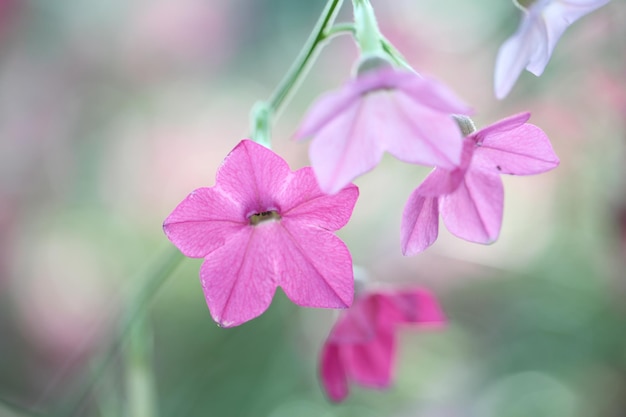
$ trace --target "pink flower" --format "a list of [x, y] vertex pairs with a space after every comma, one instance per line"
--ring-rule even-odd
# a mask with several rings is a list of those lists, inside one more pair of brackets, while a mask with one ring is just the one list
[[405, 255], [414, 255], [429, 247], [438, 237], [438, 217], [440, 212], [446, 226], [451, 233], [463, 239], [473, 242], [487, 244], [496, 240], [500, 231], [503, 208], [503, 186], [499, 174], [524, 175], [538, 174], [555, 168], [559, 162], [545, 133], [537, 127], [525, 122], [530, 118], [530, 113], [523, 113], [502, 120], [481, 130], [468, 135], [465, 139], [461, 166], [451, 172], [437, 167], [411, 195], [404, 210], [401, 228], [402, 250]]
[[518, 29], [500, 48], [496, 59], [495, 74], [495, 93], [497, 98], [502, 99], [509, 93], [520, 74], [524, 68], [537, 76], [541, 75], [549, 60], [556, 44], [567, 27], [583, 16], [608, 3], [610, 0], [536, 0], [527, 8], [521, 6], [524, 16]]
[[167, 236], [186, 256], [205, 259], [199, 272], [206, 300], [213, 319], [223, 327], [236, 326], [260, 315], [268, 308], [277, 286], [281, 287], [289, 298], [298, 305], [310, 307], [345, 308], [351, 305], [353, 297], [353, 277], [351, 256], [345, 244], [332, 233], [345, 225], [350, 217], [358, 195], [357, 186], [350, 185], [331, 197], [322, 193], [309, 166], [293, 173], [281, 157], [260, 145], [245, 139], [232, 150], [218, 170], [214, 187], [197, 189], [182, 201], [165, 220], [163, 228]]
[[434, 80], [423, 78], [416, 74], [386, 66], [368, 71], [349, 82], [342, 89], [322, 95], [309, 111], [296, 134], [297, 138], [314, 137], [310, 150], [310, 160], [321, 187], [325, 192], [336, 193], [355, 178], [373, 169], [380, 161], [385, 151], [405, 162], [438, 166], [451, 169], [460, 163], [462, 137], [450, 114], [455, 113], [467, 114], [470, 110], [455, 97], [449, 89]]
[[321, 380], [330, 399], [339, 403], [348, 396], [348, 383], [353, 382], [368, 388], [381, 389], [389, 387], [392, 381], [395, 356], [395, 333], [399, 325], [408, 324], [418, 324], [422, 326], [438, 326], [445, 323], [445, 317], [435, 297], [428, 291], [421, 289], [411, 289], [397, 292], [374, 292], [357, 296], [352, 307], [342, 312], [323, 347], [321, 358]]

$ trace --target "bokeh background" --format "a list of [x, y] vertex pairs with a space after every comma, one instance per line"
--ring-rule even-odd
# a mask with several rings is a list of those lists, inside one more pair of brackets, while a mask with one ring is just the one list
[[[336, 312], [297, 308], [279, 292], [266, 314], [235, 329], [218, 329], [208, 313], [198, 278], [199, 260], [186, 259], [154, 297], [141, 329], [120, 339], [118, 328], [136, 277], [169, 243], [161, 231], [162, 220], [193, 188], [212, 185], [220, 161], [249, 131], [249, 110], [256, 101], [267, 98], [297, 54], [322, 9], [325, 1], [253, 0], [0, 0], [0, 416], [51, 415], [111, 416], [269, 416], [569, 417], [626, 415], [626, 174], [626, 3], [617, 0], [578, 21], [565, 33], [541, 79], [524, 72], [508, 99], [496, 101], [491, 83], [497, 47], [515, 31], [521, 13], [507, 0], [417, 0], [373, 1], [382, 31], [417, 70], [443, 80], [474, 108], [478, 127], [523, 110], [532, 111], [532, 122], [546, 130], [562, 163], [557, 170], [535, 177], [504, 177], [506, 194], [504, 223], [499, 241], [486, 247], [457, 240], [442, 229], [438, 243], [417, 257], [405, 258], [400, 254], [399, 231], [403, 204], [428, 171], [387, 157], [376, 170], [356, 180], [362, 193], [350, 224], [339, 232], [372, 285], [428, 287], [439, 295], [450, 322], [446, 330], [421, 332], [406, 327], [401, 333], [394, 387], [381, 393], [354, 387], [348, 400], [339, 406], [326, 401], [318, 379], [318, 356]], [[291, 139], [306, 109], [320, 92], [336, 88], [349, 78], [358, 51], [350, 36], [341, 36], [327, 46], [274, 125], [274, 148], [294, 169], [307, 164], [307, 145]], [[117, 354], [100, 375], [96, 364], [113, 343]], [[351, 5], [346, 1], [337, 21], [351, 19]], [[96, 378], [94, 386], [76, 408], [76, 397]]]

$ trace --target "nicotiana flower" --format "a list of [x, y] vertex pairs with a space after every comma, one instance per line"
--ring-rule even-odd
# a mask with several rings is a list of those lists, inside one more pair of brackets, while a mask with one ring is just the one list
[[455, 123], [449, 115], [453, 113], [468, 114], [469, 109], [443, 84], [407, 71], [385, 65], [364, 71], [337, 91], [327, 93], [319, 98], [309, 110], [296, 134], [296, 138], [315, 137], [310, 146], [310, 160], [321, 187], [325, 192], [336, 193], [358, 176], [371, 170], [379, 163], [385, 151], [405, 162], [435, 166], [451, 169], [459, 164], [462, 144], [462, 138]]
[[400, 325], [413, 324], [423, 328], [442, 326], [445, 322], [445, 317], [435, 296], [428, 291], [420, 288], [412, 288], [399, 291], [387, 291], [367, 292], [356, 296], [352, 307], [342, 312], [323, 347], [321, 356], [320, 371], [323, 385], [330, 399], [337, 402], [344, 400], [348, 394], [348, 385], [351, 381], [367, 388], [382, 389], [391, 386], [396, 352], [396, 333]]
[[258, 316], [268, 308], [278, 285], [296, 305], [310, 307], [345, 308], [351, 305], [353, 297], [353, 277], [351, 256], [345, 244], [332, 233], [345, 225], [350, 217], [358, 195], [357, 186], [349, 185], [333, 196], [321, 192], [310, 166], [293, 172], [282, 158], [267, 148], [248, 140], [243, 140], [232, 150], [218, 170], [214, 187], [197, 189], [184, 199], [165, 220], [163, 225], [166, 235], [186, 256], [205, 259], [199, 272], [206, 300], [213, 319], [223, 327], [235, 326]]
[[525, 14], [517, 30], [500, 48], [496, 59], [494, 84], [496, 97], [500, 99], [504, 98], [510, 91], [524, 68], [537, 76], [541, 75], [550, 58], [556, 44], [568, 26], [583, 16], [608, 3], [609, 0], [527, 0], [516, 3]]
[[451, 171], [436, 167], [418, 188], [411, 195], [404, 209], [401, 228], [401, 242], [404, 255], [414, 255], [429, 247], [438, 237], [438, 217], [440, 212], [446, 226], [451, 233], [463, 239], [473, 242], [487, 244], [496, 240], [500, 231], [503, 209], [503, 185], [499, 174], [524, 175], [538, 174], [555, 168], [559, 162], [547, 137], [541, 129], [525, 122], [530, 118], [530, 113], [522, 113], [502, 120], [481, 130], [471, 133], [465, 138], [461, 166]]

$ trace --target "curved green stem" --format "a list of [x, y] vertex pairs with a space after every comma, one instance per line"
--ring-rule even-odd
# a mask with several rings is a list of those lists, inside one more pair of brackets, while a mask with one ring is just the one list
[[284, 102], [289, 94], [306, 73], [309, 65], [316, 52], [319, 45], [326, 37], [326, 31], [332, 24], [341, 6], [343, 0], [329, 0], [309, 37], [305, 43], [301, 51], [284, 77], [278, 85], [274, 92], [268, 100], [268, 108], [270, 112], [276, 113]]
[[124, 313], [121, 325], [116, 336], [113, 341], [105, 350], [100, 361], [96, 364], [93, 372], [88, 380], [80, 386], [78, 392], [71, 401], [54, 415], [63, 416], [77, 415], [94, 388], [97, 382], [112, 363], [118, 351], [126, 341], [126, 337], [134, 326], [137, 319], [142, 316], [147, 306], [159, 289], [184, 257], [176, 247], [169, 245], [153, 259], [143, 271], [132, 281], [138, 283], [130, 293], [127, 309]]
[[[329, 29], [332, 25], [342, 4], [343, 0], [328, 0], [324, 9], [312, 31], [300, 52], [285, 75], [267, 101], [256, 103], [251, 112], [252, 139], [267, 147], [271, 147], [271, 137], [270, 133], [272, 119], [277, 114], [288, 97], [295, 89], [306, 73], [321, 44], [338, 33], [330, 33]], [[347, 32], [348, 28], [342, 27], [341, 32]]]
[[0, 398], [0, 415], [5, 415], [5, 412], [8, 416], [23, 417], [39, 417], [43, 416], [43, 412], [28, 409], [14, 402], [4, 398]]
[[355, 24], [347, 22], [345, 23], [340, 23], [334, 25], [325, 32], [322, 41], [325, 42], [337, 36], [344, 34], [349, 34], [353, 35], [356, 33], [355, 28]]
[[[157, 256], [141, 274], [135, 291], [133, 291], [116, 338], [105, 350], [101, 360], [96, 365], [94, 371], [88, 381], [82, 385], [75, 396], [59, 411], [55, 415], [69, 416], [78, 414], [99, 380], [114, 359], [118, 351], [126, 341], [127, 337], [139, 318], [145, 313], [146, 307], [164, 282], [177, 266], [184, 256], [173, 246], [168, 246], [167, 251]], [[321, 44], [333, 37], [343, 33], [354, 33], [354, 26], [348, 24], [332, 26], [343, 0], [328, 0], [326, 5], [311, 34], [302, 49], [285, 76], [267, 101], [258, 103], [251, 110], [252, 138], [265, 146], [270, 147], [270, 131], [272, 118], [280, 109], [306, 73]]]

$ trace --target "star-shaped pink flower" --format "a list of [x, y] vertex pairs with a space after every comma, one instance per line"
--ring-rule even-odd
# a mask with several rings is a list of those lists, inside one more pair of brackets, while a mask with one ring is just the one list
[[450, 114], [455, 113], [468, 114], [469, 110], [445, 85], [410, 72], [386, 66], [364, 72], [337, 91], [326, 93], [313, 104], [296, 134], [296, 138], [315, 137], [310, 146], [310, 160], [321, 187], [325, 192], [334, 193], [340, 190], [355, 178], [373, 169], [380, 161], [386, 151], [402, 161], [451, 169], [459, 164], [463, 137]]
[[396, 333], [400, 325], [415, 324], [421, 327], [435, 327], [443, 325], [446, 320], [437, 300], [431, 293], [423, 289], [414, 288], [401, 291], [385, 292], [371, 292], [357, 296], [352, 307], [342, 312], [323, 347], [321, 356], [320, 371], [323, 385], [330, 399], [336, 402], [344, 400], [348, 394], [348, 385], [351, 381], [367, 388], [382, 389], [389, 387], [392, 382], [396, 350]]
[[320, 190], [313, 173], [309, 167], [292, 172], [282, 158], [267, 148], [248, 140], [243, 140], [232, 150], [218, 170], [214, 187], [197, 189], [182, 201], [165, 220], [163, 225], [166, 235], [186, 256], [205, 259], [199, 272], [206, 300], [213, 319], [223, 327], [235, 326], [261, 315], [268, 307], [278, 285], [296, 305], [310, 307], [345, 308], [351, 305], [353, 297], [353, 277], [351, 256], [345, 244], [332, 233], [345, 225], [350, 217], [358, 195], [358, 188], [351, 184], [334, 195], [327, 195]]
[[530, 113], [523, 113], [505, 119], [467, 136], [464, 142], [462, 162], [460, 167], [452, 171], [439, 168], [435, 168], [418, 188], [412, 193], [404, 209], [401, 228], [401, 242], [404, 255], [414, 255], [429, 247], [438, 237], [438, 218], [440, 213], [447, 228], [451, 233], [463, 239], [473, 242], [487, 244], [496, 240], [499, 234], [502, 220], [504, 192], [500, 174], [523, 175], [531, 175], [551, 170], [559, 164], [559, 159], [555, 154], [547, 136], [540, 128], [525, 122], [530, 118]]
[[518, 29], [500, 48], [496, 60], [494, 84], [496, 97], [500, 99], [504, 98], [510, 91], [524, 68], [539, 77], [543, 72], [560, 37], [569, 26], [581, 17], [608, 3], [610, 0], [536, 0], [531, 2], [530, 7], [526, 8], [520, 5], [524, 15]]

